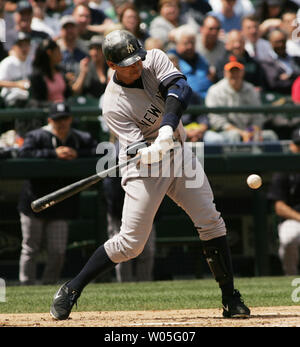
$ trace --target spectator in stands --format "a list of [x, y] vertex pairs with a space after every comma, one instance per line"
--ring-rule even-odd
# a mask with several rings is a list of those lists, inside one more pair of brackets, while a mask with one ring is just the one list
[[61, 18], [64, 11], [65, 11], [67, 7], [67, 3], [66, 0], [47, 0], [47, 5], [46, 12], [48, 16], [59, 19]]
[[[105, 12], [108, 17], [113, 20], [114, 23], [118, 23], [119, 21], [119, 17], [123, 7], [126, 6], [129, 2], [130, 4], [134, 3], [136, 7], [136, 5], [137, 1], [119, 0], [109, 0], [109, 2], [111, 6], [110, 8], [107, 8]], [[143, 4], [147, 6], [150, 3], [145, 4], [145, 3]]]
[[14, 20], [14, 29], [9, 31], [6, 36], [6, 40], [5, 45], [6, 49], [9, 50], [16, 39], [18, 32], [24, 32], [30, 35], [31, 41], [31, 51], [29, 56], [32, 62], [34, 56], [35, 50], [38, 44], [44, 39], [49, 38], [49, 35], [44, 32], [32, 30], [31, 25], [32, 21], [33, 13], [32, 7], [28, 1], [22, 0], [17, 3], [16, 11], [13, 16]]
[[[255, 10], [254, 7], [253, 2], [250, 0], [237, 0], [234, 6], [234, 12], [238, 15], [243, 17], [249, 15], [253, 14]], [[216, 12], [220, 12], [222, 8], [222, 4], [221, 0], [210, 0], [208, 1], [211, 6], [213, 11]]]
[[[42, 107], [47, 107], [54, 102], [61, 102], [65, 101], [74, 94], [79, 94], [81, 91], [87, 68], [82, 64], [82, 75], [76, 80], [69, 80], [63, 69], [59, 66], [62, 58], [61, 52], [56, 42], [50, 39], [43, 41], [37, 48], [35, 57], [32, 65], [33, 69], [32, 73], [30, 76], [30, 99], [28, 103], [29, 107], [37, 108]], [[24, 138], [27, 132], [42, 126], [43, 122], [40, 118], [33, 118], [31, 119], [17, 120], [16, 128], [18, 135]]]
[[[74, 7], [73, 14], [74, 15], [76, 7], [80, 6], [81, 5], [89, 9], [90, 15], [90, 17], [89, 24], [85, 30], [86, 31], [85, 35], [89, 35], [87, 33], [88, 31], [94, 34], [100, 35], [104, 35], [105, 31], [109, 29], [109, 27], [113, 25], [113, 23], [112, 19], [107, 17], [103, 11], [95, 9], [89, 6], [89, 1], [87, 0], [75, 0], [76, 6]], [[81, 12], [81, 18], [78, 16], [78, 21], [84, 26], [87, 19], [85, 19], [86, 15], [85, 10], [84, 12], [81, 8], [80, 14]]]
[[289, 0], [261, 0], [261, 2], [256, 6], [256, 10], [255, 15], [257, 16], [260, 23], [259, 29], [262, 36], [266, 39], [270, 31], [281, 26], [281, 17], [283, 13], [287, 10], [292, 10], [297, 11], [298, 7], [293, 1]]
[[223, 41], [219, 39], [219, 33], [221, 28], [221, 24], [218, 18], [211, 15], [208, 15], [203, 21], [203, 23], [200, 29], [200, 35], [197, 35], [196, 44], [196, 51], [202, 56], [213, 66], [216, 67], [219, 60], [225, 53], [225, 49]]
[[[22, 235], [22, 247], [20, 259], [19, 280], [22, 285], [35, 284], [36, 278], [36, 258], [42, 247], [42, 241], [45, 236], [47, 244], [47, 253], [48, 257], [42, 278], [42, 284], [52, 284], [57, 282], [60, 277], [64, 262], [68, 236], [68, 220], [78, 217], [78, 195], [65, 200], [58, 205], [37, 214], [33, 212], [30, 206], [32, 201], [46, 194], [56, 190], [74, 182], [75, 179], [56, 177], [54, 178], [38, 178], [25, 181], [19, 200], [18, 208], [20, 215]], [[48, 119], [48, 125], [30, 132], [26, 136], [24, 143], [20, 150], [19, 155], [22, 158], [38, 158], [57, 159], [66, 161], [70, 161], [80, 157], [95, 156], [97, 143], [92, 138], [89, 133], [80, 131], [71, 127], [72, 121], [72, 114], [66, 103], [57, 103], [52, 105]]]
[[149, 35], [147, 31], [142, 29], [141, 26], [141, 20], [138, 12], [134, 5], [133, 5], [129, 3], [129, 4], [123, 6], [120, 12], [119, 19], [120, 22], [123, 26], [123, 28], [134, 34], [139, 40], [143, 45], [145, 41], [149, 36]]
[[[273, 174], [269, 189], [268, 198], [274, 202], [275, 213], [279, 219], [278, 229], [279, 241], [279, 256], [281, 260], [283, 269], [285, 275], [294, 276], [298, 274], [300, 237], [300, 172], [279, 172]], [[300, 128], [297, 128], [292, 134], [292, 141], [290, 145], [290, 152], [299, 155], [300, 151]]]
[[90, 40], [95, 34], [96, 33], [90, 30], [91, 18], [91, 9], [86, 5], [81, 4], [79, 5], [78, 5], [74, 8], [72, 16], [73, 16], [77, 25], [78, 35], [78, 39], [79, 39], [82, 46], [83, 47], [85, 52], [88, 52], [88, 48], [90, 43]]
[[74, 62], [77, 63], [82, 59], [87, 56], [87, 52], [84, 51], [86, 48], [84, 44], [80, 42], [78, 32], [78, 27], [77, 23], [72, 15], [66, 15], [61, 18], [60, 23], [61, 28], [60, 35], [59, 39], [56, 41], [60, 48], [63, 55], [63, 64], [67, 72], [68, 71], [72, 71], [76, 70], [73, 66]]
[[107, 0], [90, 0], [88, 4], [90, 8], [103, 11], [105, 14], [111, 10], [113, 6], [112, 7], [111, 1]]
[[0, 80], [1, 96], [3, 99], [6, 106], [15, 107], [19, 107], [23, 106], [27, 103], [29, 96], [29, 92], [28, 90], [30, 86], [29, 79], [31, 72], [31, 61], [29, 60], [30, 44], [30, 37], [27, 33], [19, 32], [18, 33], [17, 37], [10, 51], [10, 54], [0, 62]]
[[191, 0], [187, 1], [181, 1], [180, 4], [180, 11], [182, 15], [186, 18], [190, 18], [197, 23], [200, 27], [202, 24], [204, 19], [208, 12], [209, 12], [213, 9], [212, 8], [208, 1], [196, 0]]
[[[152, 20], [150, 24], [149, 31], [150, 36], [152, 37], [161, 39], [163, 42], [166, 50], [174, 47], [173, 42], [174, 39], [173, 34], [173, 29], [174, 29], [184, 24], [190, 24], [185, 20], [187, 19], [180, 16], [180, 0], [159, 0], [159, 15]], [[196, 29], [199, 26], [192, 21], [191, 25], [195, 26]]]
[[245, 40], [245, 49], [251, 58], [255, 58], [258, 60], [266, 60], [272, 53], [272, 48], [270, 43], [268, 40], [261, 38], [259, 27], [259, 22], [258, 18], [254, 15], [243, 17], [242, 22], [242, 33]]
[[62, 102], [72, 95], [72, 91], [67, 81], [63, 72], [59, 67], [62, 56], [58, 45], [52, 40], [44, 40], [37, 49], [34, 61], [33, 62], [33, 72], [30, 77], [31, 87], [30, 89], [31, 93], [31, 106], [37, 107], [41, 107], [53, 102]]
[[236, 5], [236, 0], [221, 0], [222, 4], [221, 10], [217, 12], [212, 11], [210, 14], [216, 17], [220, 20], [221, 26], [222, 31], [226, 33], [234, 29], [239, 30], [241, 29], [241, 22], [242, 16], [238, 14], [235, 13], [234, 9], [235, 3]]
[[[209, 88], [205, 101], [207, 107], [224, 107], [245, 106], [249, 105], [254, 106], [260, 106], [261, 102], [260, 97], [254, 86], [248, 82], [244, 81], [244, 76], [245, 72], [244, 65], [238, 62], [235, 57], [230, 57], [230, 61], [224, 66], [224, 78]], [[263, 114], [252, 114], [233, 112], [223, 114], [209, 113], [209, 119], [212, 129], [218, 132], [223, 138], [223, 143], [234, 143], [241, 142], [277, 140], [277, 135], [271, 130], [262, 130], [266, 120]]]
[[214, 78], [214, 72], [210, 70], [209, 66], [205, 59], [198, 54], [195, 49], [196, 37], [196, 33], [195, 29], [191, 26], [187, 25], [179, 26], [174, 33], [175, 43], [176, 41], [176, 48], [168, 51], [178, 56], [178, 63], [180, 70], [186, 77], [188, 82], [192, 89], [194, 93], [196, 93], [199, 99], [199, 104], [203, 101], [206, 95], [208, 88], [212, 85]]
[[245, 41], [241, 31], [235, 30], [231, 30], [226, 36], [226, 40], [225, 45], [226, 51], [222, 58], [221, 57], [217, 66], [217, 74], [219, 81], [224, 75], [224, 66], [228, 61], [230, 56], [234, 56], [238, 61], [244, 65], [244, 80], [254, 85], [255, 87], [263, 89], [265, 86], [265, 80], [264, 71], [260, 63], [255, 59], [249, 56], [248, 52], [245, 49]]
[[95, 9], [91, 6], [89, 6], [89, 0], [73, 0], [66, 10], [63, 12], [63, 16], [66, 15], [71, 15], [74, 11], [75, 7], [79, 5], [83, 5], [89, 7], [91, 15], [90, 22], [91, 25], [104, 25], [104, 26], [112, 22], [111, 21], [111, 20], [107, 17], [103, 11], [99, 9]]
[[269, 91], [275, 92], [281, 94], [287, 95], [291, 95], [291, 91], [292, 85], [295, 80], [300, 74], [300, 68], [299, 61], [297, 57], [293, 57], [287, 54], [286, 49], [286, 45], [287, 37], [286, 33], [279, 29], [275, 29], [270, 32], [268, 37], [272, 47], [272, 59], [262, 60], [261, 61], [262, 68], [264, 69], [267, 83], [266, 88]]
[[33, 12], [33, 16], [31, 24], [31, 29], [37, 31], [44, 32], [54, 39], [58, 37], [60, 29], [60, 24], [58, 19], [52, 18], [46, 14], [47, 3], [46, 0], [30, 0], [30, 2], [32, 6]]
[[[4, 0], [0, 0], [0, 19], [1, 23], [0, 38], [0, 61], [5, 58], [8, 54], [8, 52], [4, 44], [7, 38], [7, 34], [14, 29], [14, 21], [11, 13], [8, 13], [5, 6], [7, 2]], [[2, 31], [3, 26], [4, 24], [4, 31]]]
[[288, 55], [293, 56], [300, 57], [300, 44], [298, 35], [299, 31], [297, 16], [297, 13], [293, 11], [287, 11], [282, 14], [281, 21], [281, 26], [280, 28], [287, 34], [288, 38], [286, 44], [286, 51]]
[[107, 69], [108, 69], [102, 50], [102, 39], [96, 36], [91, 39], [91, 42], [89, 48], [89, 56], [90, 58], [88, 67], [88, 71], [83, 83], [82, 94], [87, 96], [91, 96], [95, 98], [99, 99], [104, 92], [106, 87], [107, 81]]
[[184, 126], [186, 133], [188, 142], [201, 142], [217, 144], [223, 144], [223, 136], [211, 129], [210, 123], [207, 114], [201, 114], [196, 116], [188, 113], [184, 113], [182, 117], [182, 122]]
[[292, 85], [292, 91], [291, 95], [292, 97], [292, 101], [296, 104], [300, 104], [300, 76], [298, 76], [295, 80], [293, 84]]
[[[62, 60], [60, 65], [64, 70], [68, 79], [71, 83], [75, 82], [77, 77], [80, 75], [81, 67], [81, 60], [83, 65], [85, 65], [88, 58], [88, 52], [86, 52], [81, 48], [83, 47], [78, 39], [78, 26], [73, 16], [68, 15], [61, 18], [61, 33], [60, 38], [57, 43], [60, 48], [62, 55]], [[75, 92], [78, 93], [78, 90]]]
[[148, 37], [145, 41], [144, 43], [144, 47], [147, 51], [148, 50], [156, 48], [161, 50], [164, 51], [164, 46], [163, 41], [157, 38], [152, 37]]

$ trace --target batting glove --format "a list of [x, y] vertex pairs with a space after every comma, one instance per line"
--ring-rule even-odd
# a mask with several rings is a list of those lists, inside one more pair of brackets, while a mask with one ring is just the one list
[[167, 125], [162, 127], [159, 130], [158, 136], [154, 142], [153, 144], [148, 147], [138, 150], [138, 152], [141, 156], [141, 162], [144, 164], [150, 164], [155, 163], [161, 161], [164, 155], [170, 150], [174, 148], [173, 134], [173, 130], [171, 126]]

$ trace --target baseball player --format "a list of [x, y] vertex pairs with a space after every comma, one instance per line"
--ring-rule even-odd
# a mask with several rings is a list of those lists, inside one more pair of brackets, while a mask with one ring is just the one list
[[[118, 138], [120, 142], [119, 163], [123, 162], [136, 153], [140, 154], [140, 163], [128, 166], [122, 174], [122, 184], [125, 194], [120, 232], [108, 240], [96, 250], [76, 277], [61, 286], [54, 297], [50, 312], [55, 319], [66, 320], [86, 285], [102, 273], [113, 268], [119, 263], [137, 257], [142, 251], [149, 236], [154, 218], [159, 206], [166, 194], [185, 210], [192, 220], [202, 242], [205, 257], [222, 293], [223, 317], [250, 317], [250, 309], [244, 304], [239, 291], [234, 288], [234, 282], [230, 251], [227, 244], [225, 224], [213, 201], [214, 197], [206, 176], [200, 163], [187, 146], [182, 146], [182, 153], [174, 148], [175, 142], [184, 144], [185, 132], [180, 117], [187, 106], [191, 93], [185, 77], [173, 65], [163, 51], [156, 49], [146, 51], [132, 34], [124, 30], [114, 30], [106, 36], [103, 45], [103, 50], [108, 66], [115, 71], [105, 91], [103, 107], [103, 115], [110, 129]], [[192, 179], [190, 173], [183, 172], [182, 175], [172, 174], [178, 166], [178, 161], [186, 160], [196, 167], [195, 176], [202, 174], [202, 183], [189, 186], [188, 181]], [[159, 167], [159, 175], [141, 175], [141, 166], [146, 167]], [[162, 175], [162, 166], [163, 159], [169, 157], [170, 175]]]

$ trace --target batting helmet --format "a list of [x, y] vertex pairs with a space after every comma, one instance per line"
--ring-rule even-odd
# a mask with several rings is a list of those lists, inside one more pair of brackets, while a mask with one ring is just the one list
[[128, 31], [124, 30], [115, 30], [106, 35], [103, 43], [102, 48], [106, 60], [110, 61], [122, 67], [131, 65], [140, 60], [144, 60], [147, 53], [138, 40], [133, 34]]

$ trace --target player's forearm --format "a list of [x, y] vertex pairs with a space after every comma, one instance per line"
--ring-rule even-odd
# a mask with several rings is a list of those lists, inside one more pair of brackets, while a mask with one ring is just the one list
[[165, 110], [162, 122], [161, 127], [168, 125], [172, 127], [174, 132], [178, 125], [184, 110], [187, 108], [192, 92], [191, 88], [189, 86], [183, 78], [171, 84], [169, 88], [167, 93], [165, 105]]
[[161, 123], [161, 127], [168, 125], [172, 127], [173, 131], [177, 128], [183, 112], [181, 104], [179, 101], [172, 97], [168, 97], [166, 100], [165, 107], [165, 111], [162, 122]]
[[295, 210], [289, 206], [283, 201], [280, 200], [275, 202], [275, 211], [277, 215], [283, 218], [287, 219], [291, 219], [295, 220], [300, 221], [300, 213]]

